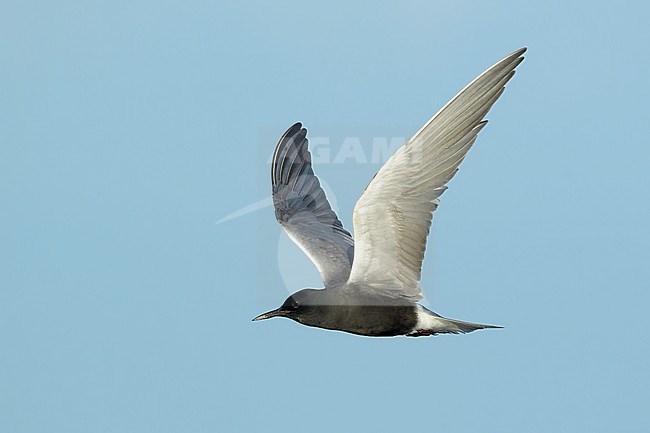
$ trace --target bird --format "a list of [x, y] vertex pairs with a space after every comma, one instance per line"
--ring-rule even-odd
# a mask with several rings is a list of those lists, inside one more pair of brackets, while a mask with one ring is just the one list
[[280, 307], [255, 317], [253, 322], [279, 316], [289, 318], [303, 325], [371, 337], [405, 336], [410, 337], [468, 333], [476, 330], [503, 327], [468, 322], [443, 317], [417, 302], [424, 299], [420, 283], [427, 238], [439, 200], [487, 121], [484, 117], [504, 91], [506, 83], [514, 76], [516, 67], [524, 60], [525, 47], [510, 54], [489, 68], [466, 86], [417, 131], [414, 136], [393, 154], [374, 176], [356, 203], [353, 213], [354, 238], [344, 227], [329, 203], [312, 166], [306, 130], [301, 123], [294, 124], [282, 136], [275, 149], [271, 165], [272, 194], [276, 218], [290, 239], [298, 245], [319, 270], [325, 288], [320, 289], [306, 288], [290, 295]]

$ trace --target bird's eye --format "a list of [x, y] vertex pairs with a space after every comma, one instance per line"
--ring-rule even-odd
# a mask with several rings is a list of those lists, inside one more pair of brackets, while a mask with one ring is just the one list
[[293, 300], [291, 305], [293, 309], [298, 309], [299, 305], [299, 303], [297, 301]]

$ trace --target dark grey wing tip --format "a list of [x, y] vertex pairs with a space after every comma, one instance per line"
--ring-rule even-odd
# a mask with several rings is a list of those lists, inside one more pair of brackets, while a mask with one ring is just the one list
[[289, 128], [287, 130], [283, 135], [280, 141], [284, 140], [283, 139], [291, 137], [297, 133], [302, 129], [302, 124], [301, 122], [297, 122], [294, 124]]
[[523, 47], [519, 49], [514, 51], [505, 57], [505, 59], [513, 59], [519, 57], [520, 57], [526, 52], [528, 48], [527, 47]]
[[528, 50], [524, 47], [511, 53], [501, 60], [494, 65], [491, 69], [506, 68], [510, 70], [513, 70], [523, 62], [524, 58], [523, 54]]
[[272, 185], [278, 184], [280, 180], [278, 176], [282, 175], [278, 171], [282, 166], [287, 155], [287, 153], [294, 144], [299, 145], [304, 141], [306, 141], [306, 136], [307, 130], [302, 127], [302, 123], [298, 122], [288, 128], [279, 140], [275, 148], [272, 159], [271, 170], [271, 177]]

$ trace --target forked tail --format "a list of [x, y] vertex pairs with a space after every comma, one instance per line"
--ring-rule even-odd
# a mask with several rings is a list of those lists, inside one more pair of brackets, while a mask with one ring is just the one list
[[[499, 329], [504, 328], [501, 326], [480, 324], [450, 319], [439, 317], [442, 321], [447, 323], [450, 328], [448, 332], [457, 333], [468, 333], [480, 329]], [[452, 330], [455, 328], [457, 331]]]
[[423, 336], [447, 333], [457, 334], [470, 332], [481, 329], [493, 329], [504, 328], [500, 326], [480, 324], [445, 318], [435, 313], [420, 305], [418, 311], [418, 322], [415, 328], [407, 336]]

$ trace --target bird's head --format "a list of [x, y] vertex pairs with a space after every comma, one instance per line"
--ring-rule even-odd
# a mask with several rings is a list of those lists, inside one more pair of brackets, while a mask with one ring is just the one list
[[314, 307], [316, 299], [320, 290], [308, 289], [303, 289], [289, 296], [279, 308], [260, 315], [254, 318], [253, 321], [263, 320], [275, 317], [286, 317], [296, 321], [300, 321], [299, 319]]

